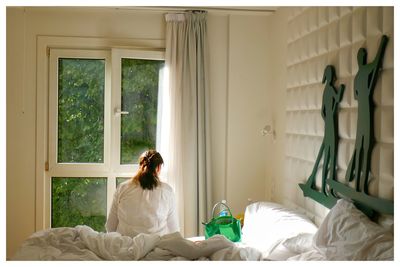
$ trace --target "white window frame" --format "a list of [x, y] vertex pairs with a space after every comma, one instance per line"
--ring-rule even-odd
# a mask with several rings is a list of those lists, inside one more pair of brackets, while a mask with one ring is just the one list
[[[50, 49], [50, 57], [49, 80], [50, 83], [49, 98], [49, 172], [60, 176], [71, 175], [71, 173], [81, 174], [85, 174], [103, 173], [109, 169], [110, 164], [111, 114], [110, 110], [111, 106], [111, 59], [109, 51], [101, 50], [54, 49]], [[57, 143], [58, 137], [58, 63], [60, 58], [98, 59], [103, 59], [105, 63], [104, 106], [104, 124], [103, 163], [57, 163], [58, 147]]]
[[[104, 162], [92, 164], [80, 163], [65, 163], [59, 164], [49, 158], [55, 158], [56, 154], [55, 146], [56, 136], [51, 136], [54, 131], [54, 119], [58, 119], [56, 113], [52, 112], [55, 108], [50, 100], [55, 98], [54, 92], [50, 92], [50, 84], [55, 82], [50, 77], [51, 51], [62, 51], [74, 54], [73, 49], [78, 51], [87, 50], [88, 56], [95, 56], [107, 54], [110, 61], [111, 52], [112, 48], [118, 48], [128, 50], [139, 50], [157, 52], [165, 52], [164, 40], [101, 38], [69, 37], [47, 36], [37, 36], [37, 90], [36, 137], [36, 215], [35, 230], [37, 231], [49, 228], [51, 225], [51, 177], [107, 177], [107, 216], [111, 205], [111, 201], [116, 188], [116, 177], [129, 177], [134, 173], [135, 169], [126, 172], [122, 172], [113, 167], [111, 158], [110, 147], [113, 139], [111, 130], [111, 126], [114, 114], [111, 84], [105, 86], [105, 98], [104, 153]], [[111, 68], [112, 61], [110, 65], [106, 63], [106, 68]], [[110, 105], [106, 105], [106, 101], [111, 101]], [[108, 82], [111, 83], [111, 81], [108, 76]], [[112, 70], [107, 73], [112, 73]]]
[[[122, 58], [142, 59], [153, 60], [165, 60], [165, 53], [158, 51], [142, 51], [138, 50], [116, 49], [113, 48], [111, 54], [112, 52], [112, 78], [113, 76], [112, 85], [112, 97], [113, 101], [112, 105], [114, 108], [113, 112], [112, 127], [112, 131], [113, 147], [117, 149], [112, 150], [112, 162], [113, 170], [119, 173], [124, 176], [130, 175], [138, 169], [138, 164], [120, 164], [121, 146], [120, 138], [121, 132], [121, 116], [116, 111], [117, 109], [121, 110], [121, 62]], [[158, 113], [162, 112], [161, 111], [160, 107], [158, 107]], [[160, 104], [161, 99], [157, 100]]]

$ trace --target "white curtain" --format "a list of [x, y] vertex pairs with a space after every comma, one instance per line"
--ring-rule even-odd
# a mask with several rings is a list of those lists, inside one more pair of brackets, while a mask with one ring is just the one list
[[168, 84], [168, 90], [164, 91], [160, 147], [160, 151], [165, 161], [162, 175], [175, 190], [180, 217], [181, 232], [187, 237], [203, 234], [203, 227], [201, 223], [207, 221], [210, 216], [211, 200], [211, 185], [209, 127], [209, 96], [207, 75], [207, 42], [206, 23], [207, 13], [197, 11], [174, 14], [166, 14], [166, 77]]

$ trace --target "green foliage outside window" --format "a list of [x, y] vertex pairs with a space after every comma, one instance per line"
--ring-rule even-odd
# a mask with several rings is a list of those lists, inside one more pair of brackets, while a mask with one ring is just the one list
[[59, 59], [58, 92], [58, 162], [83, 162], [102, 163], [104, 160], [104, 95], [105, 73], [105, 64], [104, 60], [92, 59]]
[[127, 178], [129, 177], [117, 177], [116, 180], [116, 187], [120, 186], [118, 185], [126, 181], [131, 179], [131, 177]]
[[105, 231], [105, 226], [107, 210], [107, 178], [59, 178], [52, 177], [52, 201], [51, 212], [52, 210], [51, 223], [51, 227], [73, 227], [77, 225], [87, 225], [98, 231]]
[[121, 164], [132, 164], [136, 163], [141, 153], [149, 149], [155, 149], [156, 143], [157, 115], [158, 98], [159, 78], [159, 74], [164, 65], [164, 61], [133, 59], [123, 58], [121, 64], [122, 73], [121, 74], [121, 96], [122, 94], [121, 105], [122, 109], [129, 112], [129, 115], [122, 115], [121, 124]]

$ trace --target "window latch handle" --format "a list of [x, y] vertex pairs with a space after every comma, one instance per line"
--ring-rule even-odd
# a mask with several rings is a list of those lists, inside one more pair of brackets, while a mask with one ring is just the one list
[[116, 108], [114, 114], [115, 116], [126, 115], [130, 113], [127, 111], [121, 111], [121, 109], [120, 108]]

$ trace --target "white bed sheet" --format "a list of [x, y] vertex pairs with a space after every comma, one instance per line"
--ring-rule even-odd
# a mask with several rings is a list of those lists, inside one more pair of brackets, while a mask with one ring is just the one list
[[318, 229], [316, 225], [303, 213], [285, 207], [279, 204], [270, 202], [257, 202], [247, 206], [245, 213], [244, 224], [242, 231], [242, 241], [249, 246], [257, 249], [262, 252], [263, 259], [269, 259], [271, 253], [275, 250], [277, 256], [280, 249], [283, 255], [283, 249], [281, 246], [278, 251], [277, 249], [284, 240], [298, 235], [304, 233], [309, 233], [314, 234]]
[[[281, 243], [279, 243], [279, 245], [274, 248], [269, 254], [267, 257], [263, 257], [262, 260], [277, 261], [285, 261], [289, 258], [301, 254], [292, 251], [286, 247]], [[196, 236], [187, 238], [186, 239], [194, 242], [199, 241], [201, 241], [205, 240], [205, 236]], [[248, 248], [252, 246], [243, 242], [236, 242], [235, 245], [236, 246], [240, 248]], [[262, 255], [262, 252], [258, 250], [261, 255]], [[254, 248], [252, 248], [256, 250], [258, 249]]]
[[204, 236], [184, 238], [178, 233], [162, 236], [141, 234], [133, 238], [114, 233], [99, 233], [86, 226], [55, 228], [37, 232], [25, 241], [14, 257], [13, 260], [273, 260], [277, 261], [290, 260], [393, 260], [394, 248], [393, 231], [384, 228], [372, 222], [349, 202], [340, 199], [326, 217], [317, 232], [315, 226], [303, 216], [275, 204], [265, 203], [258, 203], [246, 210], [245, 224], [243, 229], [242, 242], [234, 243], [219, 235], [204, 240]]
[[330, 211], [313, 237], [311, 250], [289, 258], [288, 260], [303, 261], [319, 260], [330, 261], [368, 261], [390, 261], [394, 260], [394, 236], [392, 230], [381, 226], [373, 222], [364, 214], [360, 211], [348, 200], [340, 199]]
[[122, 236], [118, 233], [99, 233], [87, 226], [77, 226], [73, 228], [66, 227], [49, 229], [37, 232], [25, 241], [21, 247], [14, 256], [12, 260], [261, 260], [261, 253], [255, 249], [237, 246], [232, 242], [220, 235], [214, 236], [206, 240], [193, 242], [182, 237], [178, 232], [162, 236], [154, 235], [140, 234], [132, 238], [127, 236]]
[[290, 250], [281, 243], [276, 248], [271, 251], [269, 255], [265, 258], [265, 260], [276, 261], [285, 261], [292, 257], [293, 257], [299, 254], [300, 253], [296, 253]]

